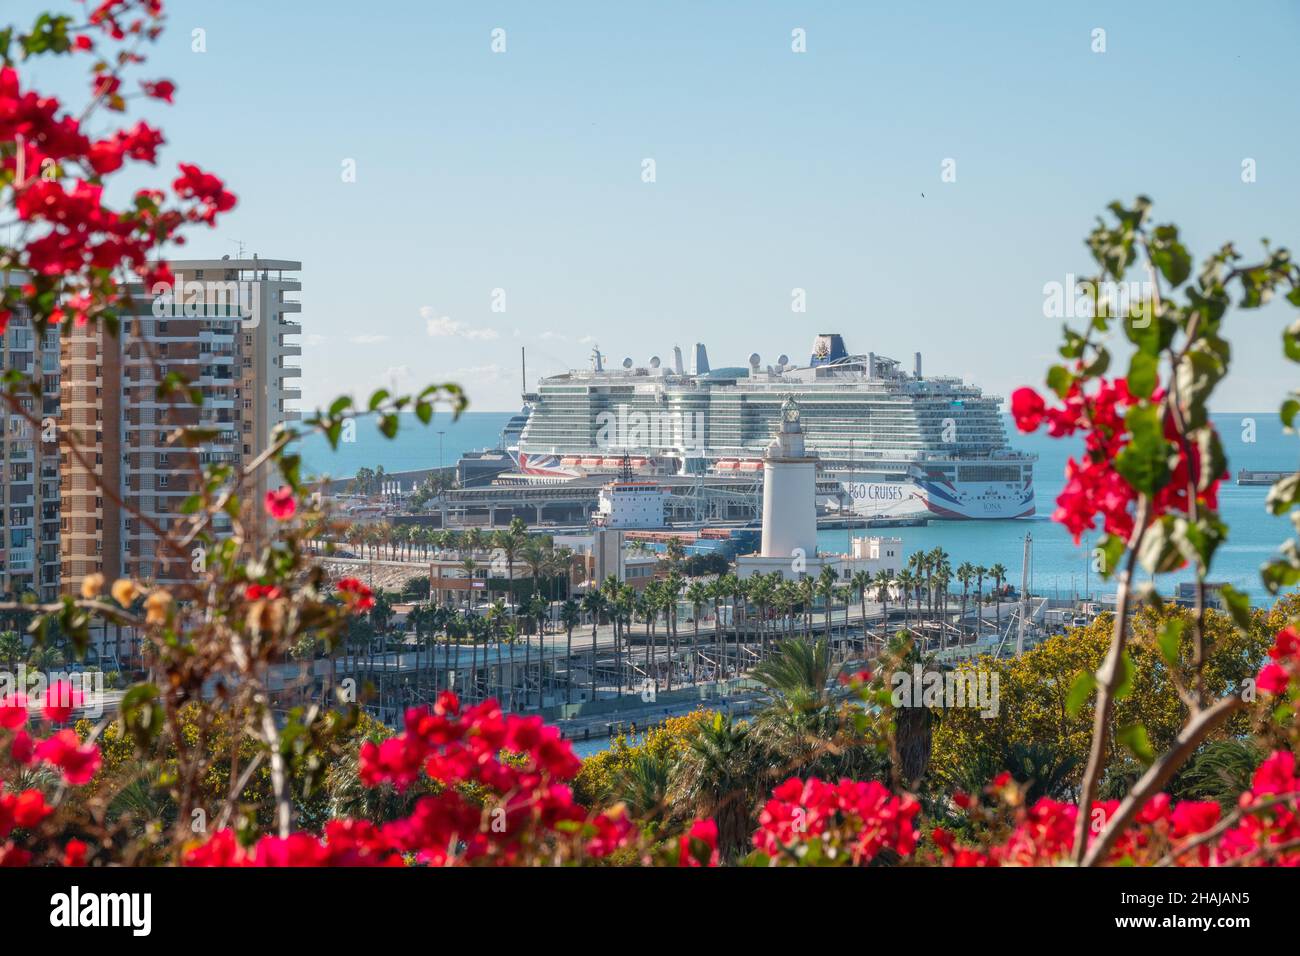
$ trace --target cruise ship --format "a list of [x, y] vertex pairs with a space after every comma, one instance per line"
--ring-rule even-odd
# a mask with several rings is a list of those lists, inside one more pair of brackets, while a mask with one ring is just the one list
[[534, 392], [526, 395], [528, 415], [517, 443], [518, 475], [545, 483], [628, 467], [645, 476], [673, 474], [761, 475], [763, 455], [778, 424], [783, 402], [791, 397], [800, 408], [807, 446], [818, 458], [819, 479], [837, 481], [842, 491], [840, 506], [867, 517], [928, 517], [948, 520], [1020, 518], [1034, 514], [1033, 456], [1010, 448], [998, 399], [954, 377], [924, 377], [918, 352], [911, 372], [894, 359], [875, 354], [849, 354], [840, 333], [817, 334], [807, 365], [794, 365], [784, 354], [767, 366], [753, 353], [745, 366], [710, 368], [706, 347], [697, 343], [688, 370], [678, 347], [667, 365], [656, 356], [641, 366], [628, 359], [609, 369], [606, 356], [594, 348], [589, 367], [543, 378]]

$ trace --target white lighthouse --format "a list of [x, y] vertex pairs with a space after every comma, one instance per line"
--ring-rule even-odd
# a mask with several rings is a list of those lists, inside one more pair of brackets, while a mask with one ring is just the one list
[[764, 457], [764, 480], [761, 555], [766, 558], [812, 558], [816, 552], [816, 457], [806, 452], [799, 407], [793, 398], [787, 398], [783, 405], [779, 430], [769, 445]]

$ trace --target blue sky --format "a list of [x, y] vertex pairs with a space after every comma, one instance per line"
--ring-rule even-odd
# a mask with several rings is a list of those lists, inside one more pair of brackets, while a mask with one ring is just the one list
[[[1105, 203], [1146, 191], [1200, 255], [1229, 237], [1252, 253], [1260, 236], [1300, 247], [1300, 128], [1295, 124], [1297, 3], [549, 3], [170, 1], [169, 28], [145, 71], [177, 82], [177, 106], [149, 111], [167, 130], [166, 164], [195, 159], [227, 178], [241, 203], [217, 230], [194, 235], [186, 253], [211, 257], [245, 251], [304, 261], [304, 406], [344, 391], [454, 379], [466, 384], [476, 409], [517, 407], [520, 345], [528, 347], [530, 376], [586, 363], [593, 338], [611, 357], [643, 359], [704, 340], [715, 364], [739, 364], [752, 351], [804, 360], [814, 332], [840, 330], [852, 349], [909, 358], [921, 349], [928, 372], [962, 375], [999, 394], [1040, 377], [1057, 343], [1060, 323], [1043, 317], [1043, 284], [1091, 271], [1082, 240]], [[1296, 377], [1277, 352], [1286, 308], [1240, 317], [1232, 329], [1236, 367], [1217, 406], [1223, 411], [1272, 409]], [[806, 289], [808, 312], [791, 313], [791, 289]], [[807, 53], [791, 52], [792, 29], [806, 30]], [[1256, 160], [1258, 181], [1241, 182], [1242, 159]], [[506, 30], [506, 53], [491, 52], [492, 29]], [[1106, 53], [1091, 51], [1093, 28], [1106, 30]], [[956, 182], [940, 182], [941, 163], [956, 160]], [[191, 52], [192, 30], [205, 30], [206, 53]], [[505, 289], [506, 312], [492, 312], [492, 289]], [[655, 160], [656, 182], [641, 181], [643, 159]], [[5, 4], [14, 20], [37, 3]], [[341, 177], [347, 159], [356, 161], [356, 182]], [[37, 77], [55, 84], [56, 68], [40, 66]]]

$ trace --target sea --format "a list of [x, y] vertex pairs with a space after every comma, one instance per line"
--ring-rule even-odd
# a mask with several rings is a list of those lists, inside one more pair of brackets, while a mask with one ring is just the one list
[[[1077, 546], [1068, 533], [1050, 518], [1063, 483], [1067, 457], [1081, 453], [1080, 441], [1020, 434], [1008, 418], [1007, 427], [1012, 447], [1039, 455], [1035, 468], [1036, 516], [1006, 521], [935, 521], [924, 527], [907, 527], [888, 532], [856, 530], [820, 532], [819, 548], [836, 553], [847, 551], [852, 535], [887, 533], [903, 538], [903, 553], [943, 547], [955, 566], [965, 561], [987, 566], [1001, 562], [1010, 572], [1009, 582], [1020, 587], [1026, 534], [1033, 536], [1029, 578], [1033, 593], [1063, 597], [1110, 594], [1115, 588], [1092, 572], [1092, 551], [1098, 535], [1086, 536]], [[1276, 412], [1213, 415], [1229, 460], [1230, 477], [1220, 487], [1220, 512], [1231, 531], [1216, 555], [1209, 580], [1231, 584], [1249, 594], [1257, 604], [1266, 605], [1273, 601], [1260, 583], [1259, 568], [1294, 531], [1288, 518], [1271, 516], [1264, 507], [1268, 486], [1242, 486], [1235, 484], [1236, 470], [1294, 470], [1300, 466], [1300, 437], [1286, 434]], [[421, 425], [412, 413], [403, 415], [397, 438], [388, 440], [368, 422], [358, 423], [356, 439], [331, 450], [322, 435], [311, 435], [302, 440], [304, 472], [338, 478], [352, 476], [360, 469], [382, 467], [389, 473], [453, 465], [465, 451], [495, 446], [511, 413], [467, 412], [456, 421], [438, 414], [428, 426]], [[1160, 575], [1161, 594], [1171, 594], [1177, 581], [1192, 580], [1189, 573]]]

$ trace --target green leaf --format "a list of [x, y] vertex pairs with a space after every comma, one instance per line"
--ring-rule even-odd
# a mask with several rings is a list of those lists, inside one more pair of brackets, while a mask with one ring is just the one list
[[1097, 686], [1096, 676], [1091, 672], [1085, 671], [1077, 675], [1071, 686], [1067, 696], [1066, 705], [1067, 713], [1071, 716], [1076, 716], [1084, 704]]
[[1182, 284], [1191, 273], [1192, 259], [1188, 251], [1178, 240], [1177, 227], [1170, 225], [1161, 225], [1154, 230], [1151, 242], [1151, 258], [1153, 263], [1168, 282], [1175, 287]]
[[1116, 741], [1131, 752], [1145, 765], [1151, 764], [1156, 757], [1146, 729], [1142, 723], [1134, 723], [1121, 728], [1116, 733]]
[[1132, 440], [1117, 457], [1115, 463], [1116, 469], [1135, 490], [1152, 495], [1167, 483], [1170, 475], [1170, 457], [1172, 449], [1168, 441], [1164, 438], [1159, 406], [1150, 404], [1141, 404], [1129, 410], [1126, 416], [1125, 423], [1132, 435]]
[[1219, 594], [1227, 607], [1237, 629], [1243, 633], [1249, 633], [1252, 619], [1249, 596], [1229, 584], [1219, 585]]
[[1297, 414], [1300, 413], [1300, 401], [1294, 398], [1288, 398], [1282, 405], [1280, 409], [1280, 419], [1287, 429], [1292, 429], [1294, 426], [1294, 420]]
[[1075, 376], [1063, 366], [1053, 365], [1048, 371], [1046, 379], [1048, 387], [1060, 397], [1064, 398], [1068, 393], [1075, 380]]
[[1158, 367], [1158, 358], [1145, 352], [1140, 351], [1133, 354], [1130, 364], [1127, 377], [1128, 391], [1141, 398], [1150, 398], [1154, 391], [1157, 383]]
[[1162, 656], [1169, 665], [1176, 666], [1180, 659], [1180, 641], [1185, 625], [1181, 619], [1169, 619], [1163, 625], [1157, 637], [1157, 642]]
[[1102, 551], [1103, 564], [1098, 570], [1104, 579], [1111, 578], [1120, 565], [1127, 547], [1126, 541], [1119, 536], [1107, 534], [1098, 542], [1097, 549]]
[[1121, 653], [1119, 677], [1113, 695], [1115, 700], [1122, 700], [1131, 694], [1136, 670], [1133, 660], [1127, 649]]
[[133, 686], [124, 695], [119, 706], [119, 720], [124, 730], [129, 733], [141, 749], [145, 748], [158, 734], [163, 724], [164, 713], [158, 702], [159, 690], [157, 686], [147, 683]]

